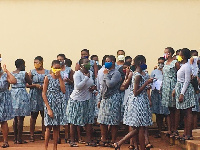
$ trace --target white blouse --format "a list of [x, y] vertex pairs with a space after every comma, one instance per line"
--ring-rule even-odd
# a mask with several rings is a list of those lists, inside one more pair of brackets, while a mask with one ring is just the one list
[[191, 67], [189, 63], [186, 63], [180, 66], [182, 67], [178, 70], [177, 75], [177, 82], [179, 82], [184, 83], [182, 88], [181, 90], [181, 94], [182, 94], [184, 95], [190, 83], [191, 77]]

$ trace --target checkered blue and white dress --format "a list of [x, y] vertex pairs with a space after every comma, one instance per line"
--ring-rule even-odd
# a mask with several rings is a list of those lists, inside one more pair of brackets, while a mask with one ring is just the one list
[[151, 126], [152, 124], [152, 116], [151, 114], [149, 101], [147, 93], [147, 89], [143, 90], [138, 96], [134, 96], [133, 89], [134, 91], [135, 77], [137, 76], [141, 76], [142, 78], [142, 79], [139, 86], [141, 87], [145, 82], [145, 78], [140, 73], [136, 72], [134, 72], [132, 78], [132, 82], [130, 86], [130, 91], [127, 102], [125, 106], [125, 110], [124, 114], [123, 123], [129, 126], [135, 127], [146, 126]]
[[26, 72], [25, 71], [21, 71], [18, 73], [12, 73], [13, 76], [17, 79], [17, 83], [16, 84], [12, 84], [11, 87], [12, 87], [10, 91], [11, 93], [12, 103], [15, 117], [16, 116], [29, 116], [30, 114], [30, 98], [26, 90], [26, 85], [25, 76]]
[[[30, 98], [30, 102], [31, 112], [45, 111], [44, 110], [44, 102], [42, 96], [42, 89], [35, 88], [31, 88], [29, 94]], [[37, 69], [33, 69], [32, 71], [31, 69], [32, 80], [33, 84], [41, 84], [39, 85], [43, 86], [45, 76], [49, 74], [50, 72], [49, 70], [45, 70], [45, 73], [44, 74], [40, 74], [35, 70]]]
[[65, 94], [61, 92], [59, 79], [54, 79], [50, 73], [48, 76], [47, 74], [48, 81], [47, 94], [47, 98], [49, 105], [53, 112], [53, 118], [50, 118], [48, 114], [47, 108], [45, 105], [44, 110], [44, 125], [47, 126], [62, 125], [66, 125], [68, 123], [67, 120], [66, 109], [65, 98]]
[[13, 119], [14, 117], [12, 104], [11, 95], [10, 90], [9, 92], [8, 87], [7, 74], [5, 73], [3, 73], [0, 78], [0, 122], [2, 122]]

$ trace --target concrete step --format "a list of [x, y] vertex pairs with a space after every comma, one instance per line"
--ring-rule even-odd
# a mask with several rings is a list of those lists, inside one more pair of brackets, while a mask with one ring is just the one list
[[[173, 138], [175, 137], [171, 138], [167, 136], [166, 135], [167, 131], [163, 131], [161, 134], [161, 138], [165, 141], [170, 145], [176, 145], [180, 147], [184, 150], [200, 150], [200, 129], [197, 129], [193, 130], [193, 136], [194, 140], [188, 140], [184, 141], [179, 139]], [[184, 131], [183, 130], [179, 130], [179, 134], [182, 136]]]

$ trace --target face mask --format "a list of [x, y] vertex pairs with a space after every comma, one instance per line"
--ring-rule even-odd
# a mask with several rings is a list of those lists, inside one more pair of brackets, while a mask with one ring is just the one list
[[59, 71], [61, 71], [61, 69], [57, 69], [51, 68], [52, 72], [55, 74]]
[[2, 59], [1, 57], [0, 60], [0, 64], [2, 60]]
[[88, 56], [84, 56], [80, 58], [84, 58], [88, 59], [90, 57]]
[[64, 61], [60, 61], [60, 65], [62, 66], [66, 64], [65, 63]]
[[105, 62], [105, 68], [110, 69], [112, 66], [112, 62]]
[[123, 61], [124, 61], [125, 57], [124, 55], [119, 55], [118, 58], [118, 60]]
[[160, 63], [159, 62], [158, 66], [161, 70], [164, 66], [164, 64]]
[[96, 64], [99, 65], [99, 63], [100, 62], [96, 61]]
[[90, 64], [90, 63], [86, 64], [83, 65], [86, 70], [90, 70], [91, 65]]
[[168, 57], [168, 53], [164, 53], [164, 56], [163, 56], [165, 59], [165, 61]]
[[147, 65], [145, 64], [141, 64], [140, 66], [142, 70], [146, 70], [147, 69]]
[[123, 69], [124, 74], [126, 74], [126, 69]]
[[35, 63], [34, 65], [36, 69], [39, 69], [41, 67], [41, 63]]
[[179, 54], [177, 57], [178, 62], [181, 62], [183, 59]]

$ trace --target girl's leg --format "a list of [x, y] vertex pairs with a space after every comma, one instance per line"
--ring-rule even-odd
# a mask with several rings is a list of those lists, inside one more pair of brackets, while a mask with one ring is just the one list
[[[119, 148], [125, 141], [129, 140], [133, 137], [138, 134], [138, 128], [131, 130], [126, 136], [125, 134], [125, 138], [124, 136], [119, 142], [118, 141], [116, 146], [116, 143], [114, 144], [115, 148], [118, 144]], [[144, 132], [143, 135], [144, 137]]]
[[81, 126], [77, 126], [77, 130], [78, 142], [84, 144], [84, 141], [82, 140], [81, 133]]
[[23, 143], [22, 140], [23, 126], [24, 116], [18, 116], [18, 141], [19, 143]]
[[54, 143], [53, 150], [57, 150], [57, 140], [59, 135], [60, 127], [61, 126], [53, 126], [53, 135]]
[[75, 130], [76, 126], [72, 124], [70, 124], [70, 138], [71, 142], [75, 142]]
[[145, 137], [145, 143], [146, 147], [152, 147], [152, 145], [150, 143], [149, 137], [148, 128], [146, 127], [144, 127], [145, 131], [144, 135]]
[[170, 115], [167, 115], [166, 120], [167, 122], [168, 134], [170, 134], [172, 130], [171, 127], [171, 122]]
[[193, 116], [193, 126], [192, 124], [193, 128], [193, 129], [197, 129], [197, 124], [198, 116], [197, 118], [198, 114], [197, 116], [198, 112], [192, 112]]
[[177, 131], [179, 126], [180, 118], [180, 110], [179, 109], [175, 109], [175, 127], [174, 131]]
[[100, 124], [101, 134], [101, 140], [102, 142], [106, 142], [107, 140], [108, 126], [103, 124]]
[[40, 111], [40, 114], [42, 118], [42, 133], [41, 140], [44, 140], [45, 132], [44, 118], [44, 111]]
[[141, 150], [145, 150], [145, 135], [144, 137], [145, 133], [145, 127], [139, 127], [139, 140], [140, 148]]
[[57, 144], [61, 144], [60, 131], [60, 127], [59, 125], [58, 132]]
[[116, 141], [117, 136], [118, 126], [116, 125], [112, 125], [111, 128], [112, 142], [113, 143], [117, 142]]
[[92, 124], [86, 124], [85, 128], [86, 126], [86, 138], [87, 136], [86, 140], [88, 140], [86, 142], [90, 143], [92, 140], [92, 132], [93, 134]]
[[1, 125], [3, 137], [4, 143], [7, 143], [8, 141], [8, 131], [9, 133], [8, 125], [7, 121], [3, 121], [5, 122], [1, 122]]
[[159, 134], [158, 132], [158, 136], [159, 138], [162, 130], [163, 122], [164, 115], [160, 114], [156, 114], [156, 121], [158, 128]]
[[65, 143], [67, 143], [69, 139], [70, 135], [69, 137], [69, 125], [68, 124], [64, 126], [65, 130]]
[[170, 113], [170, 122], [171, 124], [170, 123], [171, 128], [171, 132], [175, 131], [175, 108], [169, 107]]
[[47, 150], [50, 136], [51, 127], [49, 126], [46, 127], [45, 136], [45, 150]]
[[37, 117], [39, 113], [40, 112], [31, 112], [30, 125], [30, 137], [31, 135], [30, 140], [32, 142], [34, 142], [34, 134], [36, 121]]
[[186, 128], [186, 134], [188, 137], [192, 137], [192, 130], [193, 126], [192, 128], [193, 117], [192, 112], [192, 108], [188, 108], [186, 111], [186, 117], [187, 121]]
[[17, 140], [18, 132], [18, 118], [15, 116], [13, 123], [14, 137], [14, 143], [18, 143], [17, 142], [18, 138]]

